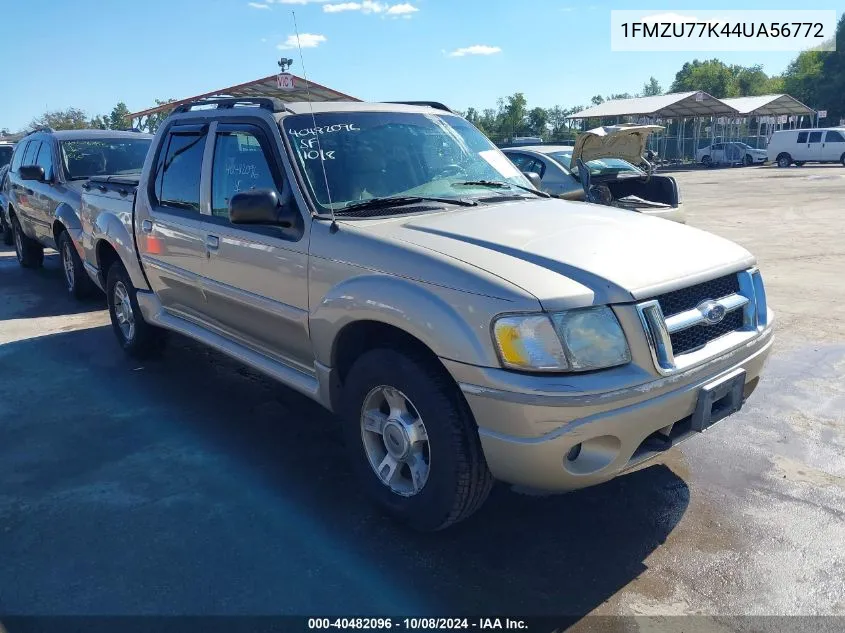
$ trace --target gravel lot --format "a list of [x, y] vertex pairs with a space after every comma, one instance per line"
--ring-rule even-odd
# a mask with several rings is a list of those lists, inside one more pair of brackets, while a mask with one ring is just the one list
[[[126, 360], [114, 342], [102, 300], [78, 305], [63, 296], [58, 259], [52, 255], [42, 271], [22, 271], [7, 247], [0, 256], [0, 614], [351, 614], [651, 615], [845, 614], [845, 208], [845, 170], [840, 165], [784, 169], [764, 167], [679, 172], [690, 224], [738, 241], [758, 256], [778, 322], [776, 347], [758, 390], [742, 411], [657, 464], [594, 489], [562, 496], [528, 497], [500, 485], [480, 514], [451, 530], [433, 535], [411, 534], [374, 511], [353, 485], [343, 459], [336, 422], [317, 405], [200, 346], [178, 338], [163, 359], [143, 365]], [[725, 630], [742, 628], [739, 621], [726, 620]]]

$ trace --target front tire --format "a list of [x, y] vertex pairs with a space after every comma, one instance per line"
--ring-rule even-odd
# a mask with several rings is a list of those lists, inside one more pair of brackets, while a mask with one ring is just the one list
[[703, 166], [708, 168], [712, 166], [712, 161], [710, 156], [708, 155], [704, 155], [706, 156], [703, 156], [701, 161]]
[[844, 152], [840, 158], [840, 162], [844, 168], [845, 166], [845, 154]]
[[777, 164], [779, 168], [786, 168], [790, 166], [792, 162], [792, 157], [787, 153], [781, 153], [777, 158]]
[[145, 323], [137, 299], [137, 293], [123, 264], [119, 261], [112, 264], [108, 271], [106, 288], [107, 302], [113, 330], [121, 347], [131, 358], [143, 359], [158, 355], [163, 349], [166, 340], [165, 331]]
[[37, 268], [42, 266], [44, 255], [43, 248], [40, 244], [26, 236], [23, 232], [18, 219], [16, 217], [12, 219], [12, 226], [14, 237], [16, 256], [21, 267], [26, 268]]
[[746, 166], [751, 166], [755, 163], [751, 155], [746, 155], [744, 161]]
[[365, 353], [352, 365], [343, 388], [341, 408], [346, 444], [352, 466], [364, 490], [382, 507], [402, 521], [421, 531], [436, 531], [466, 518], [481, 506], [490, 492], [493, 480], [485, 461], [475, 422], [462, 395], [451, 378], [436, 361], [415, 350], [376, 349]]
[[92, 282], [85, 271], [84, 266], [80, 258], [71, 238], [67, 232], [63, 231], [59, 237], [58, 244], [61, 257], [66, 289], [70, 295], [79, 300], [89, 297], [93, 292], [94, 286]]

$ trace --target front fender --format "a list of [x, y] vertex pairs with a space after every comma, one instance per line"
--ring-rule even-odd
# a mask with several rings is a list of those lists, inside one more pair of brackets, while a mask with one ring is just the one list
[[495, 300], [488, 297], [473, 295], [383, 274], [366, 274], [345, 280], [332, 288], [312, 311], [310, 317], [310, 332], [317, 361], [327, 367], [333, 366], [334, 343], [338, 334], [345, 326], [358, 321], [375, 321], [396, 327], [423, 342], [439, 357], [480, 366], [498, 366], [490, 338], [488, 303]]
[[[54, 214], [54, 235], [57, 239], [59, 232], [55, 226], [55, 222], [58, 222], [69, 235], [78, 251], [81, 253], [81, 242], [82, 226], [77, 212], [68, 204], [62, 203], [57, 208]], [[56, 245], [58, 247], [58, 239]]]
[[[142, 270], [135, 247], [134, 235], [127, 227], [126, 223], [117, 216], [110, 213], [102, 213], [94, 222], [92, 234], [94, 256], [92, 260], [97, 269], [97, 273], [105, 286], [104, 272], [99, 257], [103, 241], [107, 243], [118, 255], [136, 289], [149, 290], [146, 278]], [[131, 216], [128, 221], [131, 222]]]

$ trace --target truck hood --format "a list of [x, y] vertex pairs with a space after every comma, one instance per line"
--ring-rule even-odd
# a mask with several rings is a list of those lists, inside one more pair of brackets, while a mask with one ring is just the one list
[[578, 173], [577, 162], [579, 158], [585, 163], [594, 160], [604, 158], [620, 158], [634, 165], [639, 164], [642, 160], [649, 134], [664, 128], [657, 125], [616, 125], [596, 128], [582, 133], [577, 139], [572, 154], [570, 165], [570, 171]]
[[601, 303], [619, 303], [649, 297], [752, 266], [755, 258], [740, 246], [718, 236], [674, 222], [614, 208], [556, 199], [537, 200], [494, 204], [427, 215], [378, 222], [371, 228], [387, 237], [404, 241], [457, 259], [509, 281], [538, 298], [546, 309], [563, 309]]

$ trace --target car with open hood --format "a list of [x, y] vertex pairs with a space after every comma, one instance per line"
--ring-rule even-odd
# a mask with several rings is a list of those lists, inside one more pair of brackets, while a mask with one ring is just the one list
[[536, 173], [540, 178], [542, 189], [552, 195], [570, 200], [578, 200], [618, 207], [683, 223], [685, 219], [679, 186], [673, 177], [655, 174], [653, 166], [645, 159], [647, 141], [650, 134], [663, 128], [652, 125], [624, 126], [620, 125], [593, 129], [579, 135], [574, 146], [549, 144], [518, 147], [508, 146], [502, 150], [522, 172]]
[[668, 448], [696, 436], [740, 408], [756, 387], [773, 342], [773, 317], [753, 254], [726, 239], [684, 225], [612, 207], [561, 200], [540, 191], [471, 122], [441, 106], [353, 102], [285, 103], [269, 99], [228, 98], [180, 104], [159, 129], [139, 177], [94, 177], [82, 196], [82, 251], [91, 280], [105, 290], [115, 339], [130, 356], [160, 353], [168, 330], [183, 334], [231, 356], [337, 413], [342, 423], [325, 431], [341, 433], [358, 486], [389, 512], [421, 530], [440, 529], [469, 516], [484, 502], [495, 479], [538, 489], [564, 491], [596, 485], [662, 454]]

